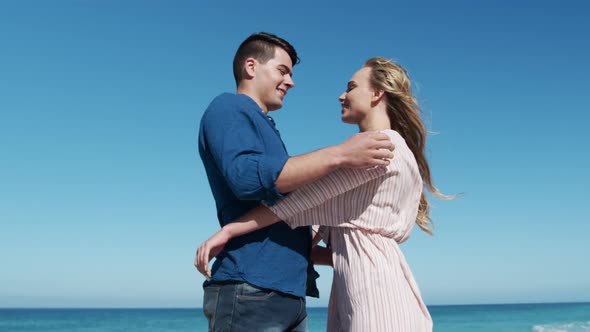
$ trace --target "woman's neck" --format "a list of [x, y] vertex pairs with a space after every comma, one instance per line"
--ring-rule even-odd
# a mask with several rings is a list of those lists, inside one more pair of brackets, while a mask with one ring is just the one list
[[378, 131], [391, 129], [391, 125], [389, 117], [385, 109], [378, 108], [372, 110], [367, 117], [366, 117], [358, 124], [360, 132], [371, 131]]

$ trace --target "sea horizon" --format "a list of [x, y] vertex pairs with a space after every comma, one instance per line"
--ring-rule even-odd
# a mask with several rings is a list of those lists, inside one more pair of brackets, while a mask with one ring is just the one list
[[[162, 310], [171, 309], [169, 310], [198, 309], [202, 309], [202, 307], [176, 306], [95, 306], [66, 307], [56, 306], [45, 307], [25, 306], [18, 307], [4, 306], [0, 306], [0, 310], [7, 309], [28, 309], [33, 310], [38, 309], [42, 310], [47, 309], [67, 310], [70, 309], [136, 309], [147, 310], [151, 309]], [[487, 303], [475, 303], [453, 304], [427, 304], [427, 307], [437, 307], [442, 306], [446, 307], [453, 306], [493, 306], [516, 305], [555, 305], [578, 304], [590, 304], [590, 300], [585, 301], [570, 301], [542, 302], [509, 302]], [[307, 306], [307, 308], [326, 308], [329, 306]]]

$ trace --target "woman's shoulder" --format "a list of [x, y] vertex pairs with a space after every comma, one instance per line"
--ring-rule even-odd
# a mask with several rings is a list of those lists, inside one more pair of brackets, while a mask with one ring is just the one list
[[405, 139], [396, 131], [391, 129], [388, 129], [384, 130], [379, 131], [389, 136], [390, 139], [394, 144], [399, 143], [403, 143], [404, 146], [407, 146]]
[[[394, 154], [394, 160], [399, 161], [406, 160], [412, 167], [417, 169], [417, 163], [415, 157], [413, 153], [409, 147], [406, 141], [401, 134], [394, 130], [388, 129], [386, 130], [382, 130], [381, 132], [389, 136], [392, 143], [393, 143], [395, 148], [393, 152]], [[391, 164], [396, 164], [395, 162]]]

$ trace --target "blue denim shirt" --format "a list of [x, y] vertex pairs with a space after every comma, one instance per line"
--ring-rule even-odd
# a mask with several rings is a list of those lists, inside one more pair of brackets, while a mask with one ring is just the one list
[[[272, 206], [282, 195], [277, 188], [275, 182], [289, 157], [278, 131], [273, 122], [250, 97], [240, 94], [225, 93], [215, 98], [204, 113], [200, 123], [199, 142], [199, 152], [205, 167], [210, 185], [216, 204], [219, 223], [223, 226], [241, 216], [262, 202]], [[213, 265], [211, 282], [232, 280], [247, 282], [255, 286], [274, 290], [301, 297], [305, 297], [308, 264], [311, 247], [311, 231], [309, 227], [301, 227], [293, 230], [282, 221], [268, 227], [230, 240]]]

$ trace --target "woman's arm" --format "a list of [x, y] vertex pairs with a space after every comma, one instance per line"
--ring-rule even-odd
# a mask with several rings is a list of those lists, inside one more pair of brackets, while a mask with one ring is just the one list
[[198, 247], [194, 263], [199, 272], [209, 278], [211, 277], [211, 273], [209, 269], [209, 263], [212, 258], [218, 255], [230, 239], [271, 225], [281, 220], [275, 214], [263, 205], [259, 205], [241, 217], [226, 225]]
[[[209, 263], [212, 258], [218, 255], [230, 239], [234, 238], [271, 225], [279, 221], [283, 220], [293, 228], [315, 224], [325, 225], [329, 221], [331, 227], [342, 221], [331, 218], [322, 218], [322, 212], [325, 204], [330, 204], [330, 199], [371, 180], [392, 172], [389, 167], [366, 170], [359, 170], [355, 172], [343, 172], [337, 171], [318, 181], [303, 187], [277, 202], [277, 204], [270, 208], [260, 205], [234, 221], [228, 224], [199, 246], [194, 263], [195, 267], [206, 277], [210, 277]], [[284, 213], [285, 217], [280, 214]]]
[[395, 161], [386, 167], [379, 167], [368, 169], [339, 169], [313, 183], [308, 184], [277, 201], [278, 202], [268, 208], [281, 219], [288, 223], [292, 228], [314, 224], [323, 224], [315, 220], [300, 218], [306, 212], [319, 208], [328, 203], [333, 199], [370, 181], [380, 178], [384, 179], [397, 173], [393, 165]]
[[[226, 225], [198, 247], [194, 263], [195, 267], [206, 277], [210, 277], [209, 262], [221, 252], [228, 241], [234, 238], [257, 230], [271, 225], [280, 221], [279, 217], [266, 207], [261, 204], [241, 217]], [[331, 251], [327, 248], [316, 245], [321, 241], [321, 235], [314, 231], [313, 238], [312, 260], [315, 264], [324, 265], [332, 265]]]

